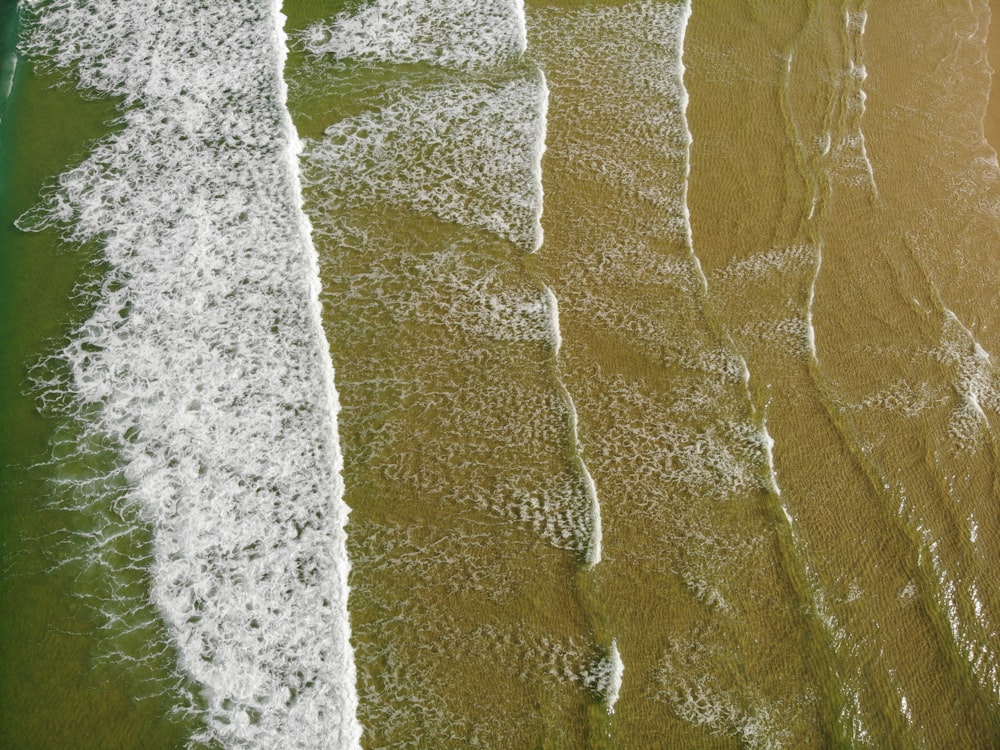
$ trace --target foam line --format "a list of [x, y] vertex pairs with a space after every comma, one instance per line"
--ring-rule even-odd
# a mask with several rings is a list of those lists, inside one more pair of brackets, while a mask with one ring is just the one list
[[[557, 360], [557, 381], [567, 404], [570, 413], [572, 447], [581, 473], [590, 507], [590, 538], [586, 548], [586, 562], [591, 569], [602, 560], [602, 524], [601, 509], [595, 483], [582, 457], [579, 438], [578, 415], [572, 398], [558, 370]], [[559, 329], [558, 301], [553, 291], [546, 285], [545, 292], [549, 308], [554, 351], [554, 356], [558, 357], [562, 339]]]
[[708, 282], [699, 259], [695, 252], [688, 197], [691, 171], [691, 156], [693, 137], [687, 117], [687, 111], [689, 103], [689, 95], [684, 82], [685, 68], [683, 57], [687, 29], [692, 13], [691, 0], [686, 0], [683, 7], [683, 15], [679, 25], [678, 41], [677, 74], [679, 93], [680, 117], [683, 126], [684, 138], [684, 171], [681, 203], [686, 241], [704, 292], [708, 292]]
[[769, 474], [768, 477], [770, 490], [777, 496], [781, 497], [781, 489], [777, 477], [774, 458], [774, 448], [775, 442], [768, 430], [766, 415], [762, 420], [762, 433], [766, 459]]
[[608, 712], [613, 714], [619, 697], [623, 681], [625, 666], [620, 654], [617, 644], [617, 641], [613, 638], [611, 647], [610, 662], [611, 667], [609, 684], [606, 695], [606, 701]]
[[531, 253], [541, 245], [542, 182], [541, 173], [548, 91], [544, 76], [539, 73], [494, 81], [452, 81], [444, 85], [397, 89], [387, 105], [331, 124], [323, 138], [309, 143], [305, 165], [308, 182], [330, 192], [345, 206], [378, 201], [401, 206], [448, 221], [492, 231]]
[[[360, 747], [361, 727], [357, 720], [358, 700], [348, 607], [350, 561], [347, 552], [345, 527], [350, 510], [344, 501], [343, 458], [340, 448], [337, 417], [340, 408], [339, 395], [335, 387], [335, 373], [329, 346], [323, 326], [320, 296], [322, 287], [318, 254], [312, 240], [312, 227], [305, 212], [299, 162], [302, 146], [287, 106], [288, 90], [283, 73], [288, 53], [288, 39], [284, 29], [286, 18], [281, 12], [283, 0], [272, 0], [279, 48], [279, 85], [282, 119], [288, 145], [286, 149], [287, 168], [293, 185], [294, 205], [302, 247], [308, 257], [310, 287], [307, 300], [311, 336], [318, 346], [319, 378], [323, 393], [323, 410], [329, 417], [319, 426], [332, 453], [334, 483], [329, 501], [334, 515], [334, 522], [339, 528], [332, 551], [338, 560], [335, 570], [336, 580], [332, 590], [340, 595], [336, 610], [336, 628], [328, 637], [333, 641], [337, 658], [334, 689], [339, 693], [329, 707], [336, 712], [333, 723], [320, 730], [334, 743], [333, 747], [345, 749]], [[309, 742], [324, 741], [320, 738], [309, 738]]]
[[[938, 356], [954, 368], [957, 382], [953, 385], [961, 398], [964, 409], [958, 410], [970, 412], [979, 423], [988, 429], [990, 425], [989, 417], [983, 407], [983, 402], [994, 408], [1000, 403], [996, 386], [991, 357], [976, 339], [974, 333], [939, 299], [946, 321], [942, 343], [937, 352]], [[965, 443], [973, 438], [969, 433], [970, 424], [963, 429], [962, 423], [966, 421], [959, 416], [952, 428]]]
[[822, 241], [816, 245], [816, 257], [814, 273], [810, 283], [806, 315], [806, 330], [808, 350], [815, 365], [819, 364], [813, 318], [815, 297], [818, 280], [821, 270], [823, 257], [822, 250]]
[[[603, 535], [601, 510], [595, 484], [588, 469], [581, 457], [580, 465], [589, 499], [591, 503], [591, 536], [590, 543], [587, 549], [587, 564], [591, 569], [602, 561], [602, 547]], [[575, 406], [570, 402], [572, 414], [574, 434], [576, 433], [577, 417]]]
[[559, 319], [558, 301], [554, 293], [550, 287], [545, 286], [545, 294], [549, 310], [550, 332], [554, 350], [554, 354], [558, 357], [562, 344], [562, 340]]
[[[550, 95], [544, 71], [539, 71], [539, 94], [537, 98], [537, 109], [535, 119], [537, 126], [537, 132], [532, 160], [532, 168], [537, 199], [534, 220], [534, 228], [535, 234], [533, 251], [537, 251], [542, 245], [544, 240], [544, 233], [541, 220], [544, 208], [544, 197], [542, 161], [546, 148], [547, 124], [547, 117]], [[523, 7], [522, 9], [522, 23], [523, 21]]]
[[867, 71], [864, 64], [863, 43], [868, 17], [866, 9], [857, 11], [845, 10], [845, 28], [847, 39], [849, 58], [848, 80], [852, 90], [849, 93], [848, 108], [856, 117], [856, 132], [853, 137], [848, 138], [848, 143], [853, 142], [857, 145], [871, 188], [877, 198], [879, 193], [872, 164], [867, 153], [866, 140], [861, 124], [866, 111], [867, 94], [862, 86], [867, 78]]
[[[785, 58], [785, 72], [782, 82], [782, 95], [784, 112], [791, 130], [796, 148], [803, 160], [808, 160], [808, 151], [803, 143], [791, 96], [791, 86], [794, 58], [794, 52], [790, 51]], [[812, 193], [807, 220], [812, 220], [815, 216], [820, 200], [818, 185], [814, 179], [810, 180]], [[823, 154], [829, 151], [830, 145], [828, 136]]]
[[[680, 26], [679, 41], [680, 54], [678, 58], [679, 72], [681, 113], [686, 135], [685, 173], [684, 177], [683, 198], [684, 221], [688, 245], [702, 288], [707, 296], [709, 289], [709, 283], [695, 250], [688, 201], [688, 193], [691, 170], [691, 150], [693, 143], [693, 137], [687, 119], [687, 109], [689, 97], [686, 87], [683, 83], [685, 68], [683, 61], [683, 53], [687, 27], [692, 13], [692, 6], [690, 0], [685, 3], [683, 20]], [[760, 433], [769, 471], [769, 487], [778, 497], [781, 493], [775, 470], [773, 454], [774, 442], [767, 429], [766, 416], [761, 421]], [[738, 348], [729, 333], [725, 332], [725, 337], [741, 366], [745, 393], [752, 410], [756, 412], [750, 387], [751, 374], [746, 359], [738, 352]]]

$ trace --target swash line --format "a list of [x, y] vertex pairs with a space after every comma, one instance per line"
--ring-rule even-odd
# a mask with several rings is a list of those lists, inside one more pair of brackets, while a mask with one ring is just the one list
[[[690, 129], [687, 114], [689, 96], [684, 80], [686, 68], [684, 64], [684, 44], [688, 25], [693, 11], [690, 0], [685, 5], [685, 13], [679, 36], [680, 54], [678, 59], [680, 88], [681, 116], [684, 125], [685, 137], [685, 170], [682, 193], [683, 219], [688, 250], [692, 259], [704, 293], [706, 304], [710, 304], [711, 298], [708, 279], [695, 250], [688, 195], [692, 164], [693, 133]], [[768, 469], [768, 487], [776, 496], [780, 497], [781, 491], [777, 478], [773, 453], [774, 441], [768, 432], [766, 415], [761, 415], [759, 419], [761, 440]], [[748, 363], [728, 330], [719, 323], [719, 332], [728, 342], [730, 350], [739, 361], [742, 369], [745, 394], [754, 420], [758, 420], [757, 410], [750, 387], [751, 375]]]
[[552, 289], [544, 285], [550, 313], [550, 323], [554, 352], [556, 380], [569, 409], [571, 432], [571, 446], [579, 469], [583, 478], [590, 506], [591, 522], [591, 535], [586, 554], [586, 560], [589, 567], [593, 569], [602, 559], [602, 525], [600, 504], [595, 484], [583, 458], [580, 443], [578, 425], [578, 415], [572, 398], [564, 382], [558, 363], [558, 357], [562, 342], [559, 324], [558, 301]]

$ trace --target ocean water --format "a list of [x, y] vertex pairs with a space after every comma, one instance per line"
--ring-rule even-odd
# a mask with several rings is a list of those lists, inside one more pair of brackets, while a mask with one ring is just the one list
[[0, 581], [0, 747], [385, 748], [990, 748], [1000, 743], [1000, 604], [998, 499], [1000, 174], [988, 112], [996, 38], [987, 1], [892, 4], [861, 0], [731, 3], [706, 0], [320, 0], [210, 2], [24, 0], [3, 6], [0, 28], [0, 246], [3, 340]]

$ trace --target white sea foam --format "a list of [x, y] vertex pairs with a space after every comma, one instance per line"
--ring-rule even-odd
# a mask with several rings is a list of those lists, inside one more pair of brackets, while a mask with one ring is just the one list
[[816, 341], [816, 337], [814, 323], [814, 311], [816, 290], [819, 277], [822, 267], [823, 256], [822, 251], [822, 243], [816, 247], [814, 272], [810, 282], [806, 313], [806, 333], [808, 350], [815, 365], [819, 363]]
[[[397, 418], [406, 420], [407, 448], [400, 446], [382, 410], [374, 410], [371, 431], [359, 424], [359, 410], [353, 414], [352, 433], [363, 430], [366, 438], [354, 441], [354, 460], [364, 461], [393, 445], [386, 462], [416, 465], [438, 455], [440, 467], [465, 465], [460, 474], [427, 469], [399, 479], [457, 504], [468, 504], [528, 528], [554, 547], [571, 551], [583, 562], [594, 561], [600, 538], [593, 485], [580, 456], [577, 436], [572, 404], [560, 380], [555, 351], [558, 341], [558, 309], [551, 294], [505, 259], [506, 244], [496, 239], [491, 245], [501, 256], [482, 253], [483, 237], [460, 227], [436, 227], [425, 237], [400, 232], [392, 221], [336, 230], [354, 219], [352, 212], [313, 211], [319, 234], [337, 234], [325, 254], [334, 316], [357, 322], [337, 334], [339, 349], [359, 353], [350, 359], [355, 380], [346, 384], [359, 400], [393, 405]], [[371, 355], [373, 332], [376, 341], [391, 341], [388, 357]], [[410, 409], [430, 412], [411, 421], [401, 415]], [[421, 456], [412, 462], [399, 457], [410, 451]], [[483, 455], [493, 455], [495, 462], [483, 462]], [[359, 225], [369, 216], [362, 210]]]
[[746, 346], [755, 350], [768, 349], [787, 354], [809, 354], [809, 334], [807, 320], [802, 317], [792, 317], [778, 320], [755, 321], [747, 324], [738, 329], [735, 334], [736, 338]]
[[982, 435], [991, 425], [986, 409], [1000, 413], [1000, 376], [994, 367], [990, 356], [976, 340], [971, 330], [949, 308], [944, 308], [945, 316], [939, 344], [930, 352], [931, 356], [950, 368], [954, 374], [953, 385], [957, 402], [952, 414], [949, 430], [960, 447], [967, 449], [975, 446]]
[[[691, 136], [684, 114], [687, 98], [683, 83], [682, 40], [691, 10], [690, 3], [659, 3], [646, 1], [613, 7], [588, 6], [568, 14], [563, 10], [540, 9], [528, 15], [529, 49], [543, 61], [551, 87], [583, 115], [574, 124], [575, 136], [562, 143], [553, 157], [567, 163], [567, 168], [593, 182], [606, 184], [613, 190], [602, 199], [620, 203], [622, 212], [632, 212], [636, 202], [657, 206], [657, 234], [690, 243], [690, 231], [686, 201], [686, 177]], [[600, 35], [593, 34], [594, 28], [603, 29]]]
[[[519, 610], [526, 588], [537, 584], [548, 560], [561, 557], [513, 525], [454, 518], [446, 525], [414, 523], [412, 519], [354, 523], [353, 564], [365, 574], [357, 577], [352, 594], [380, 615], [356, 628], [358, 639], [364, 641], [365, 660], [376, 663], [377, 669], [360, 670], [368, 746], [393, 748], [528, 747], [534, 744], [533, 728], [522, 719], [535, 711], [537, 690], [574, 699], [585, 691], [594, 702], [600, 699], [607, 654], [582, 627], [554, 628], [549, 617], [509, 617], [509, 605]], [[490, 680], [474, 689], [475, 701], [466, 702], [470, 692], [468, 666], [480, 671], [488, 663]], [[561, 734], [573, 746], [581, 745], [576, 734]], [[385, 597], [387, 582], [395, 594]]]
[[867, 76], [867, 70], [864, 63], [864, 37], [868, 18], [866, 9], [854, 10], [846, 9], [845, 14], [845, 29], [847, 42], [848, 68], [842, 80], [844, 92], [844, 105], [849, 131], [842, 134], [834, 148], [834, 152], [838, 154], [843, 168], [849, 173], [862, 171], [875, 196], [879, 194], [873, 165], [868, 155], [863, 126], [867, 96], [864, 86]]
[[562, 344], [562, 340], [559, 321], [558, 301], [554, 293], [550, 288], [546, 287], [545, 291], [549, 309], [550, 336], [553, 344], [554, 354], [558, 357]]
[[520, 628], [513, 632], [505, 632], [493, 623], [480, 629], [476, 635], [487, 638], [492, 644], [501, 644], [506, 649], [514, 650], [528, 663], [539, 666], [549, 677], [559, 682], [574, 682], [583, 686], [593, 695], [600, 698], [609, 713], [613, 713], [621, 691], [625, 667], [615, 638], [608, 647], [595, 647], [594, 643], [576, 638], [561, 638], [544, 635], [540, 637], [534, 636]]
[[[768, 486], [764, 478], [766, 467], [766, 443], [759, 426], [750, 422], [720, 421], [707, 425], [691, 417], [718, 413], [719, 398], [700, 399], [703, 386], [689, 399], [682, 392], [675, 403], [667, 404], [641, 389], [641, 383], [615, 379], [606, 383], [605, 396], [616, 413], [642, 414], [642, 419], [612, 424], [605, 437], [616, 449], [613, 455], [599, 455], [592, 459], [602, 467], [601, 475], [622, 477], [622, 465], [634, 467], [626, 476], [638, 487], [649, 488], [647, 494], [652, 498], [664, 491], [652, 488], [667, 486], [674, 492], [684, 492], [700, 498], [725, 499]], [[650, 510], [645, 505], [650, 500], [637, 494], [636, 510]]]
[[[602, 553], [602, 525], [600, 504], [595, 483], [582, 457], [579, 438], [578, 415], [570, 394], [559, 374], [558, 379], [568, 406], [570, 417], [572, 444], [584, 482], [585, 490], [590, 506], [590, 538], [587, 547], [586, 559], [589, 566], [593, 567], [601, 561]], [[559, 327], [558, 301], [553, 291], [546, 286], [545, 290], [549, 305], [549, 316], [555, 353], [557, 357], [561, 344], [561, 335]]]
[[[556, 145], [550, 156], [564, 168], [587, 182], [600, 181], [609, 187], [602, 199], [629, 223], [626, 228], [602, 225], [580, 233], [582, 241], [592, 246], [587, 261], [567, 272], [577, 287], [569, 298], [575, 311], [596, 323], [627, 334], [630, 345], [708, 376], [711, 383], [707, 389], [704, 377], [677, 391], [691, 394], [677, 399], [676, 411], [689, 407], [696, 412], [719, 397], [718, 387], [730, 378], [749, 383], [749, 369], [733, 346], [705, 349], [701, 341], [680, 342], [673, 328], [686, 311], [694, 312], [709, 284], [693, 246], [687, 198], [692, 137], [686, 118], [688, 95], [684, 85], [683, 51], [686, 29], [692, 13], [690, 3], [635, 2], [618, 7], [590, 7], [572, 14], [539, 12], [529, 17], [531, 50], [546, 62], [551, 58], [553, 94], [573, 103], [576, 116], [569, 131], [575, 134]], [[751, 437], [736, 428], [742, 448], [701, 456], [706, 440], [715, 443], [717, 436], [677, 439], [661, 455], [669, 455], [686, 443], [696, 443], [684, 460], [668, 459], [669, 475], [688, 483], [696, 472], [674, 472], [674, 462], [703, 470], [714, 461], [734, 470], [738, 478], [719, 482], [718, 491], [746, 482], [748, 464], [735, 454], [755, 455], [766, 442], [763, 432]], [[628, 295], [602, 293], [601, 289], [644, 290], [631, 304]], [[665, 293], [684, 302], [668, 312], [658, 301]], [[665, 236], [676, 242], [679, 252], [665, 253], [659, 244]], [[591, 32], [595, 26], [605, 30], [598, 38]], [[662, 476], [659, 464], [651, 473]], [[622, 124], [609, 130], [607, 122]], [[717, 440], [726, 444], [731, 435]]]
[[786, 53], [783, 83], [783, 107], [790, 124], [795, 145], [805, 164], [811, 164], [814, 160], [827, 166], [822, 174], [810, 170], [806, 177], [811, 186], [807, 220], [814, 219], [826, 195], [821, 182], [828, 187], [834, 178], [841, 178], [850, 185], [867, 186], [875, 197], [879, 196], [874, 167], [868, 153], [864, 129], [867, 95], [864, 86], [868, 74], [865, 64], [864, 38], [867, 19], [867, 10], [846, 8], [843, 13], [844, 23], [844, 49], [831, 53], [846, 57], [846, 66], [834, 72], [835, 95], [831, 100], [831, 110], [826, 121], [837, 125], [823, 133], [803, 133], [796, 114], [792, 93], [792, 84], [798, 62], [793, 51]]
[[847, 407], [856, 410], [866, 409], [898, 412], [908, 417], [914, 417], [933, 407], [939, 406], [947, 400], [947, 395], [941, 393], [926, 382], [920, 382], [915, 384], [905, 380], [898, 380], [887, 387], [866, 397], [858, 405], [851, 405]]
[[684, 133], [685, 151], [684, 163], [685, 167], [683, 183], [683, 218], [687, 243], [690, 250], [700, 279], [704, 290], [708, 290], [708, 282], [694, 248], [688, 197], [691, 169], [691, 150], [693, 142], [693, 136], [687, 118], [687, 111], [689, 103], [689, 95], [684, 82], [685, 66], [683, 60], [684, 45], [688, 25], [692, 12], [691, 2], [688, 0], [681, 4], [681, 18], [676, 22], [679, 29], [677, 43], [676, 74], [679, 85], [679, 101]]
[[492, 64], [523, 54], [526, 45], [525, 22], [523, 0], [377, 0], [356, 10], [341, 13], [330, 21], [313, 25], [303, 36], [307, 48], [313, 53], [368, 62], [407, 63], [427, 62], [446, 67], [466, 67]]
[[347, 560], [332, 366], [319, 322], [317, 265], [298, 191], [296, 136], [285, 106], [283, 17], [273, 3], [167, 5], [155, 2], [33, 2], [24, 50], [53, 67], [72, 68], [83, 87], [126, 100], [118, 131], [97, 144], [83, 164], [65, 173], [42, 206], [18, 220], [26, 231], [58, 224], [69, 241], [98, 241], [110, 273], [90, 316], [61, 353], [71, 366], [70, 389], [88, 439], [111, 441], [119, 449], [129, 483], [127, 503], [153, 532], [152, 598], [161, 611], [184, 671], [198, 683], [205, 708], [203, 731], [191, 741], [234, 747], [345, 748], [360, 744], [347, 611]]
[[591, 662], [578, 676], [582, 683], [601, 696], [609, 714], [613, 714], [620, 694], [625, 668], [615, 639], [612, 639], [610, 649], [598, 659]]
[[713, 734], [734, 737], [742, 746], [759, 750], [773, 750], [784, 747], [791, 747], [792, 738], [788, 728], [800, 719], [801, 708], [786, 700], [768, 702], [743, 680], [738, 681], [740, 689], [727, 689], [715, 683], [714, 674], [718, 672], [722, 656], [717, 650], [693, 641], [674, 641], [653, 675], [658, 689], [653, 694], [654, 698], [672, 705], [675, 712], [685, 721], [704, 726]]
[[778, 482], [774, 458], [774, 450], [775, 442], [768, 431], [766, 415], [762, 420], [762, 425], [761, 429], [764, 448], [768, 470], [768, 481], [770, 489], [775, 495], [780, 497], [781, 493], [780, 486]]
[[544, 77], [539, 73], [528, 77], [492, 82], [453, 81], [441, 86], [398, 90], [391, 104], [330, 125], [323, 138], [308, 144], [304, 168], [309, 182], [349, 206], [383, 201], [464, 225], [488, 229], [532, 252], [541, 242], [542, 198], [540, 164], [544, 146], [545, 110], [548, 93]]
[[15, 77], [18, 60], [16, 54], [12, 54], [0, 64], [0, 120], [4, 116], [6, 104], [12, 89]]
[[[662, 357], [666, 329], [659, 304], [654, 311], [624, 309], [621, 300], [588, 293], [587, 288], [611, 285], [626, 288], [659, 285], [687, 293], [707, 286], [697, 258], [691, 250], [691, 233], [685, 186], [689, 170], [691, 136], [684, 114], [687, 102], [682, 55], [684, 33], [691, 11], [690, 4], [639, 2], [617, 7], [590, 7], [570, 13], [541, 9], [529, 17], [529, 47], [545, 64], [552, 63], [553, 89], [581, 115], [572, 122], [573, 136], [563, 141], [553, 156], [567, 169], [590, 182], [597, 181], [610, 187], [605, 198], [623, 217], [636, 215], [636, 205], [652, 206], [650, 226], [629, 227], [628, 238], [613, 226], [599, 226], [585, 240], [596, 246], [597, 265], [585, 264], [574, 270], [579, 276], [573, 311], [630, 333], [632, 340], [648, 341]], [[685, 255], [659, 253], [649, 246], [667, 236], [688, 250]], [[600, 541], [600, 507], [589, 472], [583, 467], [594, 509], [595, 542]], [[596, 542], [590, 552], [592, 562], [599, 558], [600, 547]], [[573, 406], [573, 431], [576, 435], [576, 410]]]
[[735, 260], [724, 268], [713, 273], [711, 282], [730, 282], [741, 283], [765, 280], [773, 276], [807, 272], [814, 267], [816, 249], [808, 245], [795, 245], [795, 246], [759, 253]]
[[535, 235], [533, 250], [537, 251], [542, 246], [544, 239], [544, 234], [541, 220], [544, 207], [544, 197], [542, 161], [546, 148], [547, 120], [550, 93], [543, 71], [538, 71], [541, 78], [541, 94], [537, 100], [536, 120], [539, 124], [531, 157], [532, 170], [537, 200], [534, 217]]
[[511, 278], [495, 269], [478, 269], [463, 260], [460, 253], [444, 251], [421, 264], [421, 270], [434, 280], [437, 316], [427, 323], [441, 325], [452, 331], [459, 331], [500, 341], [519, 342], [550, 342], [558, 346], [558, 333], [551, 320], [553, 306], [547, 290], [542, 294], [534, 284], [515, 284]]
[[625, 666], [619, 651], [616, 640], [613, 639], [609, 659], [611, 667], [610, 672], [610, 677], [606, 694], [606, 701], [609, 713], [613, 713], [620, 694], [625, 670]]

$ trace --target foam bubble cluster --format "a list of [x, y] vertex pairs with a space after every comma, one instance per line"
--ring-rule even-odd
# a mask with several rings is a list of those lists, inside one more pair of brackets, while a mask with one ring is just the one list
[[609, 713], [614, 713], [615, 706], [619, 698], [625, 670], [625, 666], [620, 654], [616, 641], [612, 640], [611, 649], [606, 659], [601, 662], [598, 672], [598, 683], [605, 698], [606, 705]]
[[547, 88], [542, 74], [510, 81], [449, 83], [435, 88], [424, 87], [396, 92], [391, 104], [330, 125], [323, 139], [309, 144], [305, 166], [308, 179], [347, 205], [383, 201], [468, 226], [485, 228], [530, 251], [541, 244], [542, 190], [540, 176]]
[[467, 67], [493, 63], [522, 54], [526, 46], [523, 0], [377, 0], [353, 12], [343, 12], [328, 22], [313, 25], [305, 33], [303, 39], [307, 48], [316, 55], [326, 54], [336, 58], [372, 62], [405, 63], [427, 62], [446, 67]]
[[317, 264], [300, 204], [296, 160], [297, 138], [284, 105], [284, 38], [277, 6], [263, 2], [165, 4], [151, 0], [32, 3], [24, 50], [53, 68], [72, 68], [83, 89], [124, 98], [119, 130], [97, 144], [84, 162], [62, 175], [44, 203], [18, 221], [25, 231], [56, 225], [71, 242], [99, 242], [109, 273], [89, 316], [62, 352], [71, 369], [69, 388], [88, 438], [117, 445], [129, 484], [126, 505], [153, 531], [152, 592], [185, 670], [201, 687], [205, 729], [191, 741], [236, 747], [341, 748], [359, 744], [353, 659], [348, 639], [345, 536], [333, 373], [319, 319]]
[[[632, 214], [636, 204], [655, 208], [658, 222], [654, 234], [685, 240], [689, 238], [686, 191], [690, 134], [684, 114], [688, 95], [683, 84], [682, 42], [691, 9], [689, 3], [634, 2], [618, 7], [588, 6], [569, 15], [561, 11], [542, 10], [529, 16], [529, 31], [533, 53], [542, 59], [554, 90], [575, 109], [574, 135], [551, 155], [571, 163], [571, 170], [611, 189], [600, 200], [622, 202], [621, 211]], [[598, 36], [591, 32], [596, 27], [602, 30]], [[631, 236], [642, 229], [633, 226]]]
[[954, 406], [948, 430], [961, 448], [967, 450], [977, 445], [991, 424], [986, 410], [993, 412], [1000, 411], [1000, 379], [989, 355], [975, 339], [972, 333], [951, 310], [946, 309], [940, 344], [929, 353], [953, 372]]
[[697, 641], [678, 640], [671, 644], [655, 673], [652, 697], [672, 705], [679, 716], [690, 723], [705, 726], [712, 734], [736, 738], [741, 746], [763, 750], [792, 746], [792, 736], [787, 727], [793, 717], [798, 720], [801, 709], [789, 700], [768, 701], [749, 686], [734, 690], [720, 687], [713, 678], [712, 672], [717, 670], [721, 655], [716, 647], [708, 647]]

